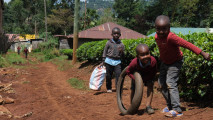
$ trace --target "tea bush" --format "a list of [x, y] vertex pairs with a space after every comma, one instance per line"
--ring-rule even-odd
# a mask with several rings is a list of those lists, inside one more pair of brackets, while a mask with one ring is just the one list
[[[201, 55], [197, 55], [187, 49], [183, 48], [180, 49], [183, 51], [184, 57], [184, 63], [181, 70], [179, 83], [180, 95], [187, 100], [199, 100], [203, 99], [212, 98], [209, 96], [213, 96], [213, 83], [213, 66], [212, 62], [213, 58], [213, 34], [201, 33], [192, 33], [194, 34], [185, 35], [179, 34], [177, 35], [188, 41], [192, 43], [196, 46], [200, 48], [211, 55], [211, 60], [209, 61], [204, 60], [204, 59]], [[123, 61], [124, 66], [127, 66], [136, 55], [135, 49], [138, 44], [141, 43], [147, 44], [149, 46], [151, 54], [152, 55], [156, 58], [157, 58], [158, 64], [159, 66], [160, 62], [159, 60], [158, 62], [159, 52], [159, 51], [155, 41], [154, 37], [149, 37], [151, 38], [139, 39], [135, 40], [135, 39], [122, 40], [123, 43], [125, 47], [125, 56], [123, 60]], [[82, 61], [83, 60], [87, 60], [95, 62], [103, 60], [102, 59], [102, 55], [104, 47], [107, 41], [108, 40], [102, 40], [104, 41], [90, 42], [86, 43], [80, 46], [77, 51], [78, 60]]]
[[185, 98], [189, 100], [194, 100], [198, 99], [198, 98], [203, 100], [208, 98], [213, 95], [213, 89], [212, 91], [213, 83], [213, 63], [212, 65], [213, 55], [212, 53], [213, 49], [213, 34], [201, 33], [192, 33], [194, 34], [186, 35], [187, 36], [179, 35], [183, 38], [192, 43], [196, 46], [200, 48], [211, 55], [211, 60], [209, 61], [204, 60], [204, 59], [201, 55], [197, 55], [190, 51], [186, 49], [182, 49], [184, 56], [184, 63], [181, 70], [180, 79], [179, 84], [180, 82], [180, 95]]
[[89, 61], [100, 61], [102, 59], [102, 55], [105, 44], [106, 44], [107, 40], [103, 40], [105, 41], [99, 41], [89, 42], [82, 45], [77, 49], [77, 54], [79, 62], [80, 61], [88, 60]]
[[71, 49], [61, 49], [60, 52], [60, 54], [67, 55], [68, 57], [68, 59], [72, 59], [73, 54], [73, 50]]

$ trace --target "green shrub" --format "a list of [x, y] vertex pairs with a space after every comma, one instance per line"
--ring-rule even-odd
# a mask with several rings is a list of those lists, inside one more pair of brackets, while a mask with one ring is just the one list
[[[213, 66], [212, 62], [213, 58], [211, 56], [211, 60], [209, 61], [204, 60], [204, 59], [201, 55], [197, 56], [196, 54], [192, 52], [187, 49], [182, 49], [182, 50], [184, 54], [184, 63], [181, 70], [180, 79], [179, 84], [180, 82], [180, 95], [185, 98], [189, 100], [206, 99], [213, 95], [213, 89], [212, 91], [213, 83]], [[200, 48], [211, 55], [212, 56], [213, 46], [213, 34], [199, 33], [192, 33], [194, 34], [186, 35], [187, 36], [179, 35], [183, 38], [192, 43], [196, 46]]]
[[[48, 61], [55, 58], [60, 56], [60, 53], [58, 49], [57, 50], [58, 46], [58, 39], [54, 37], [49, 33], [48, 34], [48, 40], [39, 44], [37, 49], [32, 50], [32, 51], [34, 54], [37, 53], [35, 54], [40, 56], [35, 56], [38, 60], [42, 62], [44, 61]], [[40, 34], [41, 39], [42, 38], [45, 38], [45, 35], [47, 34], [44, 33]]]
[[21, 56], [16, 53], [10, 53], [5, 56], [6, 61], [10, 64], [24, 64], [26, 61], [26, 59], [21, 57]]
[[41, 52], [41, 49], [37, 49], [39, 48], [32, 50], [33, 53]]
[[21, 56], [16, 53], [12, 52], [9, 52], [3, 56], [0, 54], [0, 68], [5, 67], [7, 67], [14, 64], [17, 65], [18, 64], [22, 64], [26, 63], [26, 59], [21, 57]]
[[[105, 45], [107, 41], [108, 40], [104, 40], [102, 41], [98, 41], [85, 43], [78, 48], [77, 51], [78, 60], [81, 61], [85, 60], [94, 61], [92, 62], [100, 61], [102, 60], [102, 56]], [[152, 55], [157, 56], [159, 55], [159, 53], [156, 49], [156, 44], [153, 37], [152, 38], [140, 39], [135, 40], [135, 39], [122, 40], [123, 43], [125, 47], [125, 56], [123, 60], [123, 64], [128, 65], [130, 63], [131, 59], [133, 59], [136, 55], [135, 49], [138, 44], [143, 43], [148, 45], [149, 47], [150, 45], [150, 50]]]
[[0, 68], [2, 68], [8, 66], [8, 64], [5, 58], [4, 57], [3, 58], [1, 54], [0, 57]]
[[60, 56], [60, 54], [59, 50], [58, 50], [55, 48], [51, 49], [47, 49], [43, 51], [43, 53], [45, 56], [45, 61], [47, 61], [55, 58]]
[[[48, 40], [39, 44], [38, 49], [40, 49], [42, 51], [49, 49], [58, 48], [58, 39], [51, 35], [51, 33], [48, 33]], [[45, 38], [46, 37], [46, 33], [43, 33], [39, 35], [41, 38]]]
[[72, 59], [73, 54], [73, 50], [71, 49], [61, 49], [60, 52], [60, 54], [67, 55], [68, 57], [68, 59]]
[[[205, 99], [210, 98], [213, 94], [213, 62], [212, 64], [213, 56], [213, 34], [201, 33], [192, 33], [194, 34], [185, 35], [179, 34], [177, 35], [188, 41], [192, 43], [196, 46], [200, 48], [211, 55], [211, 61], [206, 61], [201, 55], [197, 55], [187, 49], [181, 48], [183, 52], [184, 56], [184, 63], [181, 70], [179, 83], [180, 95], [184, 98], [190, 100]], [[159, 56], [159, 51], [155, 41], [154, 37], [149, 37], [151, 38], [140, 39], [134, 40], [136, 39], [122, 40], [122, 41], [125, 47], [125, 56], [122, 62], [126, 67], [136, 55], [135, 49], [138, 44], [141, 43], [147, 44], [149, 46], [151, 54], [152, 55], [158, 60]], [[103, 50], [107, 41], [105, 40], [103, 41], [92, 42], [86, 43], [84, 44], [79, 47], [77, 51], [78, 60], [82, 61], [83, 60], [95, 61], [96, 62], [101, 60], [102, 56]], [[160, 63], [160, 61], [158, 61], [158, 66]]]
[[[97, 42], [95, 41], [93, 42], [89, 42], [85, 43], [82, 45], [77, 49], [77, 53], [78, 59], [79, 61], [90, 60], [89, 58], [91, 57], [89, 57], [90, 55], [86, 52], [89, 51], [90, 48], [94, 46]], [[94, 50], [93, 52], [95, 52]]]

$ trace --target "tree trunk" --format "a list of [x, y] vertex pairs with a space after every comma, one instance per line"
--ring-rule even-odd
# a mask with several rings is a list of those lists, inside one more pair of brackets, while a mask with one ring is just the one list
[[75, 5], [74, 20], [74, 32], [73, 47], [73, 57], [72, 64], [75, 64], [77, 60], [77, 53], [76, 53], [78, 45], [78, 29], [79, 25], [78, 27], [79, 17], [79, 4], [80, 0], [75, 0]]

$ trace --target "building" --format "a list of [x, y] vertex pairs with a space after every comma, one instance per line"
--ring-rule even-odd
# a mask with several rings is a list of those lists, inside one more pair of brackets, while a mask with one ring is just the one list
[[43, 42], [43, 39], [36, 39], [38, 36], [27, 34], [4, 34], [8, 37], [8, 41], [11, 43], [12, 43], [10, 47], [11, 50], [17, 52], [17, 49], [19, 45], [22, 49], [25, 47], [27, 47], [30, 53], [33, 49], [39, 48], [38, 47], [38, 45]]
[[[121, 32], [121, 36], [120, 39], [133, 39], [144, 38], [148, 37], [142, 34], [125, 27], [122, 26], [114, 23], [112, 22], [108, 22], [103, 24], [102, 24], [92, 28], [79, 32], [79, 35], [78, 46], [82, 45], [84, 43], [94, 41], [98, 41], [103, 40], [110, 39], [113, 37], [111, 36], [112, 30], [115, 26], [116, 27], [120, 28]], [[61, 35], [57, 35], [54, 37], [59, 37], [59, 41], [60, 45], [59, 44], [59, 49], [68, 49], [73, 48], [73, 34], [66, 36]]]

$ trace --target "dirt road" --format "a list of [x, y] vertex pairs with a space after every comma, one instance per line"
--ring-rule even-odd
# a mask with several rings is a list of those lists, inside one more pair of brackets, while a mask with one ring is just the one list
[[[90, 66], [84, 67], [80, 69], [79, 65], [75, 66], [70, 69], [66, 71], [58, 71], [57, 66], [49, 62], [32, 65], [23, 69], [18, 69], [22, 72], [16, 72], [16, 76], [5, 77], [8, 75], [1, 75], [1, 79], [2, 83], [11, 83], [16, 93], [10, 94], [0, 93], [3, 97], [8, 96], [16, 101], [12, 104], [6, 104], [2, 106], [6, 107], [13, 115], [18, 115], [20, 116], [27, 113], [32, 112], [32, 115], [28, 117], [21, 119], [34, 120], [139, 120], [143, 119], [150, 120], [159, 120], [172, 119], [164, 117], [162, 113], [160, 113], [161, 109], [165, 107], [165, 102], [161, 94], [155, 88], [154, 92], [155, 91], [152, 105], [155, 110], [155, 114], [149, 115], [144, 112], [145, 104], [145, 97], [143, 100], [138, 112], [136, 115], [131, 115], [121, 116], [119, 110], [117, 106], [116, 97], [116, 93], [105, 93], [105, 83], [102, 88], [102, 91], [98, 92], [90, 90], [78, 90], [73, 88], [68, 84], [67, 80], [71, 78], [78, 78], [84, 80], [88, 83], [90, 75], [94, 66]], [[200, 119], [207, 120], [213, 120], [213, 108], [210, 107], [200, 108], [195, 105], [189, 103], [181, 102], [184, 110], [184, 116], [177, 119], [192, 120], [196, 120]], [[6, 116], [0, 116], [0, 120], [6, 119]], [[144, 91], [144, 98], [146, 93]]]

